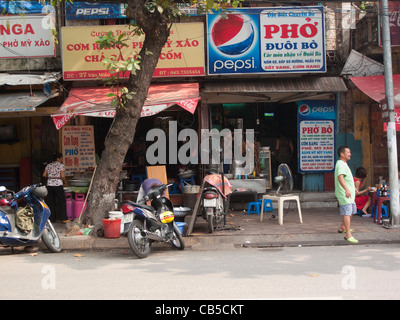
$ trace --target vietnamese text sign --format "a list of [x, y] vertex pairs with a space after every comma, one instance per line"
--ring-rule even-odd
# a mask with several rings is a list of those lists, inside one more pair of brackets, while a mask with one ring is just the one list
[[53, 18], [51, 14], [47, 15], [29, 15], [21, 17], [22, 16], [4, 16], [0, 17], [0, 58], [14, 58], [37, 57], [50, 57], [55, 56], [55, 49], [52, 30]]
[[208, 50], [208, 75], [221, 74], [272, 73], [303, 73], [326, 72], [324, 12], [321, 6], [313, 7], [285, 7], [232, 9], [232, 12], [228, 12], [227, 18], [220, 14], [207, 14]]
[[93, 126], [65, 126], [62, 131], [62, 144], [63, 158], [66, 175], [70, 175], [74, 172], [85, 171], [87, 168], [96, 166], [95, 156], [94, 135], [94, 130]]
[[[126, 59], [138, 54], [143, 45], [144, 35], [140, 36], [134, 35], [132, 29], [127, 25], [108, 25], [103, 26], [67, 27], [62, 28], [62, 44], [63, 72], [64, 80], [86, 80], [109, 77], [109, 73], [102, 62], [103, 58], [112, 58], [120, 60]], [[205, 75], [204, 56], [204, 32], [202, 23], [180, 23], [172, 25], [171, 34], [160, 56], [154, 75], [154, 77], [195, 76], [200, 76]], [[125, 33], [129, 36], [128, 47], [124, 47], [121, 55], [118, 49], [105, 49], [99, 50], [99, 46], [96, 42], [100, 36], [105, 36], [109, 31], [113, 32], [114, 36], [118, 36]], [[127, 74], [122, 76], [128, 77], [130, 75]], [[79, 37], [75, 36], [79, 33]]]
[[336, 117], [335, 108], [335, 102], [330, 100], [320, 100], [313, 101], [299, 101], [298, 104], [298, 165], [299, 172], [325, 172], [334, 170], [335, 160], [335, 121]]
[[334, 123], [330, 120], [314, 120], [312, 121], [302, 121], [300, 124], [300, 140], [299, 167], [303, 172], [328, 171], [332, 171], [334, 168], [335, 153], [334, 152], [335, 147], [334, 140]]

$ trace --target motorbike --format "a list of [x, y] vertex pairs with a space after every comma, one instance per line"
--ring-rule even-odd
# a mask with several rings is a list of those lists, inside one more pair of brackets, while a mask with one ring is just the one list
[[218, 229], [218, 225], [224, 220], [224, 227], [226, 224], [226, 213], [228, 208], [226, 203], [227, 197], [231, 192], [232, 186], [229, 180], [222, 174], [220, 174], [215, 171], [205, 171], [210, 173], [205, 176], [203, 180], [202, 193], [201, 192], [202, 216], [207, 222], [208, 229], [209, 233], [213, 233], [214, 231]]
[[[179, 250], [183, 250], [185, 246], [181, 233], [174, 220], [173, 206], [171, 201], [163, 195], [164, 191], [171, 185], [160, 185], [151, 187], [147, 194], [139, 202], [135, 203], [129, 200], [125, 201], [121, 204], [121, 210], [126, 215], [131, 215], [131, 221], [127, 235], [130, 247], [136, 256], [140, 258], [145, 258], [151, 253], [151, 246], [153, 242], [159, 242], [170, 243]], [[151, 206], [144, 203], [151, 201]]]
[[[16, 193], [1, 186], [0, 188], [0, 216], [0, 245], [12, 247], [23, 246], [30, 246], [38, 243], [41, 238], [50, 252], [57, 253], [61, 251], [61, 242], [58, 234], [49, 219], [50, 215], [50, 209], [43, 200], [47, 194], [47, 188], [39, 184], [27, 186]], [[33, 211], [31, 227], [27, 230], [20, 229], [17, 222], [18, 206], [18, 201], [24, 201], [28, 208]]]

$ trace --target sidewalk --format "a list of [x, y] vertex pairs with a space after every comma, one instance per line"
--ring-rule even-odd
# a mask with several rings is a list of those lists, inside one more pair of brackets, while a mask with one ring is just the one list
[[[199, 216], [190, 237], [184, 237], [186, 250], [214, 250], [229, 249], [241, 247], [256, 247], [260, 248], [294, 246], [326, 246], [349, 245], [344, 239], [344, 235], [337, 232], [341, 219], [338, 208], [316, 208], [302, 209], [303, 224], [300, 224], [296, 207], [284, 210], [284, 226], [279, 226], [277, 217], [273, 219], [271, 213], [265, 214], [262, 222], [260, 222], [260, 216], [256, 214], [247, 215], [247, 211], [231, 211], [227, 217], [227, 228], [208, 234], [205, 220]], [[116, 239], [96, 238], [81, 235], [68, 237], [64, 235], [65, 225], [56, 222], [55, 226], [61, 238], [63, 250], [96, 250], [129, 249], [127, 236], [123, 235]], [[355, 231], [354, 235], [359, 241], [359, 245], [390, 243], [400, 243], [400, 229], [388, 229], [374, 223], [372, 218], [363, 218], [355, 215], [352, 219], [352, 227]], [[191, 216], [187, 216], [185, 222], [189, 222]], [[277, 216], [276, 208], [273, 213]]]

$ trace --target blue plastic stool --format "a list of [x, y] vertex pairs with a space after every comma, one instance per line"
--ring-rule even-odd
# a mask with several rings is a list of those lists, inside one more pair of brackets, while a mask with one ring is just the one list
[[169, 190], [169, 194], [179, 194], [181, 193], [179, 189], [179, 185], [178, 184], [174, 182], [170, 188]]
[[[264, 202], [264, 207], [263, 212], [273, 211], [273, 207], [272, 202], [270, 199], [265, 199]], [[262, 206], [262, 199], [260, 199], [257, 201], [261, 203]]]
[[[388, 213], [387, 206], [383, 205], [382, 204], [382, 209], [381, 214], [382, 212], [382, 218], [388, 218]], [[378, 217], [378, 206], [376, 206], [375, 215], [375, 219], [379, 218]]]
[[145, 179], [145, 175], [139, 174], [135, 175], [132, 175], [131, 180], [132, 181], [139, 180], [140, 184], [141, 185]]
[[250, 202], [248, 205], [248, 214], [253, 213], [257, 213], [259, 215], [261, 211], [261, 202]]
[[183, 186], [185, 185], [184, 182], [188, 182], [192, 185], [196, 184], [195, 183], [194, 178], [194, 176], [193, 176], [189, 178], [185, 178], [185, 179], [181, 177], [180, 178], [180, 182], [182, 190], [183, 190]]

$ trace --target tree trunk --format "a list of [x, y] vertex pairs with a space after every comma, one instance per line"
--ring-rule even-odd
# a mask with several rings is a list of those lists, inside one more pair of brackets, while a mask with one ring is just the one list
[[[136, 0], [128, 2], [127, 14], [129, 18], [134, 18], [146, 34], [143, 48], [139, 54], [141, 57], [141, 69], [137, 71], [136, 75], [130, 75], [127, 86], [130, 92], [136, 92], [132, 99], [127, 102], [126, 108], [118, 108], [116, 115], [112, 124], [105, 142], [105, 148], [103, 152], [95, 174], [87, 205], [87, 209], [83, 215], [82, 220], [83, 224], [90, 224], [95, 225], [91, 235], [98, 236], [103, 228], [102, 221], [109, 211], [113, 209], [116, 190], [119, 180], [119, 176], [126, 153], [134, 138], [137, 123], [140, 117], [141, 110], [144, 104], [154, 71], [161, 53], [162, 48], [165, 44], [169, 36], [170, 25], [160, 14], [156, 20], [153, 14], [146, 13], [141, 0]], [[128, 13], [135, 13], [134, 17]], [[145, 54], [150, 51], [153, 54]]]

